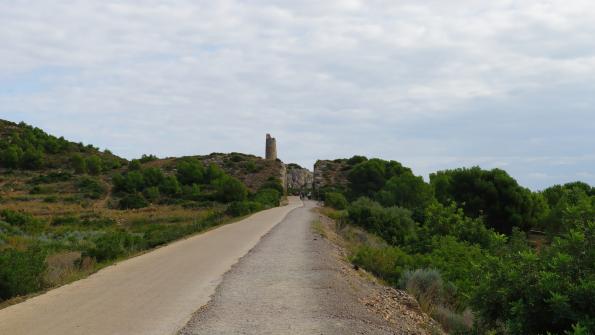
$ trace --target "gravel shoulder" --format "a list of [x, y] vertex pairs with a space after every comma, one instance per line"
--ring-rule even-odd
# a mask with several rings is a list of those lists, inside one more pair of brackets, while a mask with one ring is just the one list
[[418, 324], [404, 317], [395, 322], [394, 317], [387, 317], [383, 310], [399, 311], [400, 304], [386, 307], [391, 301], [396, 302], [390, 295], [396, 292], [367, 279], [365, 275], [354, 270], [343, 259], [338, 247], [312, 230], [312, 222], [320, 217], [312, 210], [315, 206], [313, 202], [306, 202], [305, 207], [294, 210], [279, 224], [263, 237], [260, 243], [245, 256], [225, 275], [210, 302], [194, 314], [189, 323], [180, 331], [178, 335], [201, 334], [420, 334], [427, 334]]

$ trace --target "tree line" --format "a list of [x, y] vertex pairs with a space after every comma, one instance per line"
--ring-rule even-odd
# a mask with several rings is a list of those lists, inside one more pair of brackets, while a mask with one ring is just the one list
[[[453, 169], [432, 173], [428, 183], [398, 162], [354, 157], [351, 161], [348, 187], [329, 187], [323, 191], [325, 203], [340, 210], [340, 218], [382, 238], [387, 245], [360, 245], [351, 257], [353, 262], [371, 271], [393, 285], [409, 290], [434, 318], [440, 321], [451, 333], [472, 334], [586, 334], [595, 332], [595, 249], [595, 189], [586, 183], [577, 182], [553, 186], [536, 193], [521, 186], [509, 175], [501, 169], [484, 170], [478, 167]], [[473, 323], [464, 322], [472, 316]]]

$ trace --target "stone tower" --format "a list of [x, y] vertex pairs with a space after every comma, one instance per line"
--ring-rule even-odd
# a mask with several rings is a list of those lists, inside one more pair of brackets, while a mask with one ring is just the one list
[[270, 134], [266, 134], [266, 154], [265, 158], [268, 160], [277, 160], [277, 156], [276, 139], [270, 136]]

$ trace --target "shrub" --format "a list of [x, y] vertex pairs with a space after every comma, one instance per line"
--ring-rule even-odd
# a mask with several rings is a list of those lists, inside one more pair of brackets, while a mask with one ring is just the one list
[[215, 196], [217, 200], [223, 202], [242, 201], [246, 199], [247, 195], [247, 188], [242, 182], [235, 178], [228, 176], [223, 176], [213, 182], [216, 192]]
[[227, 214], [235, 217], [247, 215], [260, 210], [264, 207], [261, 203], [253, 201], [236, 201], [231, 203], [228, 207], [226, 211]]
[[415, 223], [412, 219], [410, 210], [398, 207], [393, 207], [385, 208], [368, 198], [360, 198], [352, 203], [348, 209], [348, 214], [350, 221], [378, 235], [393, 245], [403, 244], [410, 240], [415, 238]]
[[344, 195], [340, 193], [336, 192], [329, 192], [325, 194], [325, 205], [329, 206], [336, 209], [342, 210], [348, 207], [348, 203]]
[[12, 249], [0, 250], [0, 299], [8, 299], [19, 295], [23, 295], [38, 291], [43, 287], [43, 274], [46, 268], [45, 259], [47, 254], [44, 250], [37, 246], [30, 246], [27, 250], [23, 251]]
[[87, 163], [85, 159], [79, 154], [75, 154], [71, 157], [70, 162], [72, 168], [75, 172], [77, 174], [83, 174], [87, 172]]
[[140, 161], [138, 159], [134, 159], [130, 161], [128, 165], [128, 171], [139, 171], [142, 169], [142, 165]]
[[79, 191], [83, 193], [85, 197], [93, 199], [99, 199], [103, 197], [107, 192], [107, 187], [101, 182], [97, 179], [89, 177], [83, 177], [78, 180], [77, 186]]
[[73, 176], [70, 173], [66, 172], [53, 172], [46, 175], [41, 175], [34, 178], [31, 181], [32, 184], [47, 184], [67, 181], [71, 180]]
[[143, 154], [141, 158], [139, 159], [140, 163], [146, 163], [160, 159], [156, 156], [151, 154], [149, 155]]
[[146, 187], [155, 187], [160, 185], [163, 181], [165, 177], [161, 169], [157, 168], [147, 168], [143, 170], [142, 169], [143, 182], [144, 180], [143, 186]]
[[250, 173], [253, 173], [258, 172], [259, 168], [254, 161], [247, 161], [243, 163], [243, 166], [246, 171]]
[[144, 196], [148, 201], [153, 202], [154, 202], [159, 199], [160, 195], [160, 192], [158, 187], [152, 186], [154, 187], [149, 187], [144, 190], [143, 193]]
[[193, 158], [189, 158], [180, 161], [176, 166], [177, 170], [177, 177], [180, 182], [185, 185], [200, 184], [205, 182], [205, 169], [203, 163]]
[[445, 306], [436, 306], [430, 313], [432, 318], [441, 324], [442, 328], [446, 331], [447, 334], [468, 334], [472, 331], [474, 319], [471, 310], [467, 309], [462, 312], [464, 313], [458, 313]]
[[399, 281], [399, 286], [404, 289], [418, 300], [423, 310], [427, 312], [432, 310], [436, 306], [444, 304], [444, 284], [439, 272], [434, 269], [418, 269], [414, 271], [405, 271], [402, 275]]
[[276, 190], [281, 196], [284, 192], [284, 190], [283, 186], [278, 179], [274, 178], [272, 179], [270, 179], [263, 184], [259, 189], [260, 190], [267, 189], [271, 189]]
[[173, 176], [166, 176], [163, 180], [159, 186], [159, 190], [163, 193], [171, 196], [175, 196], [181, 192], [181, 188], [177, 178], [176, 177], [176, 176], [171, 175]]
[[23, 154], [21, 160], [21, 164], [22, 168], [34, 170], [39, 169], [43, 166], [44, 161], [44, 157], [43, 153], [33, 148], [28, 148]]
[[89, 157], [86, 160], [87, 169], [89, 173], [93, 175], [97, 175], [101, 173], [103, 170], [103, 162], [100, 157], [94, 155]]
[[30, 214], [23, 212], [19, 212], [7, 209], [3, 209], [5, 210], [0, 211], [0, 218], [11, 225], [18, 227], [29, 233], [38, 233], [42, 231], [45, 227], [45, 223], [41, 220], [34, 217]]
[[144, 245], [140, 237], [124, 232], [108, 232], [93, 240], [94, 245], [87, 251], [88, 255], [95, 258], [99, 262], [116, 259], [116, 258], [124, 256], [138, 250], [142, 250]]
[[143, 190], [145, 186], [145, 182], [143, 174], [139, 171], [131, 171], [124, 174], [117, 174], [113, 177], [114, 191], [119, 192], [130, 193], [139, 192]]
[[185, 199], [190, 200], [199, 201], [204, 197], [202, 196], [200, 187], [196, 184], [191, 184], [193, 185], [184, 185], [182, 188], [182, 197]]
[[412, 210], [417, 220], [423, 220], [423, 211], [431, 202], [433, 198], [433, 192], [431, 186], [424, 182], [423, 178], [414, 175], [410, 172], [405, 172], [399, 175], [394, 176], [388, 180], [380, 192], [376, 196], [381, 204], [385, 206], [398, 206]]
[[399, 248], [397, 247], [381, 247], [361, 246], [356, 250], [350, 260], [355, 264], [373, 273], [393, 285], [397, 284], [402, 272], [412, 267], [415, 259]]
[[462, 206], [466, 214], [472, 217], [477, 217], [485, 215], [488, 226], [502, 233], [510, 234], [513, 227], [518, 227], [524, 230], [531, 228], [536, 222], [536, 218], [543, 214], [533, 210], [533, 199], [530, 191], [518, 185], [517, 181], [511, 177], [504, 171], [499, 169], [483, 170], [477, 166], [469, 169], [465, 168], [452, 170], [440, 171], [430, 175], [430, 181], [435, 191], [436, 198], [445, 205], [455, 201]]
[[138, 193], [133, 193], [135, 194], [129, 194], [122, 198], [119, 202], [119, 208], [122, 209], [137, 209], [146, 207], [149, 205], [148, 203], [142, 195]]
[[14, 145], [10, 145], [5, 149], [0, 152], [0, 162], [4, 167], [9, 168], [18, 168], [20, 164], [21, 159], [23, 152], [20, 147]]
[[273, 189], [267, 189], [263, 189], [259, 191], [254, 195], [253, 200], [263, 205], [264, 207], [269, 208], [279, 206], [280, 202], [281, 194], [277, 190]]

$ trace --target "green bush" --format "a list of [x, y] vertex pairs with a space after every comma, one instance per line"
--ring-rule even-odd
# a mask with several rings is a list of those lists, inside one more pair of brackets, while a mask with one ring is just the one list
[[573, 229], [553, 241], [552, 245], [544, 248], [540, 253], [528, 248], [519, 251], [515, 249], [508, 250], [503, 257], [494, 258], [482, 265], [480, 271], [483, 275], [477, 281], [478, 286], [473, 295], [472, 304], [475, 310], [489, 326], [495, 327], [499, 324], [505, 324], [507, 332], [513, 334], [537, 334], [570, 332], [573, 328], [582, 327], [589, 333], [595, 333], [595, 305], [593, 301], [595, 293], [595, 223], [591, 222], [579, 228]]
[[8, 168], [19, 168], [21, 159], [23, 152], [21, 148], [15, 145], [11, 145], [6, 148], [0, 152], [0, 163], [2, 163], [2, 166]]
[[119, 204], [119, 208], [122, 209], [137, 209], [147, 207], [149, 204], [146, 200], [142, 195], [138, 193], [133, 193], [135, 194], [128, 194], [121, 199], [120, 198]]
[[1, 219], [11, 225], [18, 227], [23, 230], [29, 233], [34, 234], [40, 233], [44, 229], [46, 224], [41, 220], [34, 217], [30, 214], [23, 212], [19, 212], [12, 210], [8, 209], [0, 210], [0, 219]]
[[377, 234], [388, 242], [394, 245], [404, 244], [410, 240], [415, 238], [415, 231], [416, 225], [411, 216], [411, 211], [398, 207], [393, 207], [385, 208], [368, 198], [360, 198], [352, 203], [348, 209], [348, 215], [351, 222], [364, 228], [373, 233]]
[[425, 183], [422, 177], [418, 177], [407, 171], [399, 175], [391, 177], [376, 196], [379, 202], [384, 206], [388, 207], [393, 206], [397, 206], [409, 209], [413, 212], [415, 218], [421, 221], [423, 220], [423, 213], [425, 209], [433, 200], [433, 190], [429, 184]]
[[324, 197], [325, 205], [336, 209], [342, 210], [347, 208], [348, 204], [348, 203], [344, 195], [340, 193], [336, 192], [327, 192]]
[[266, 208], [277, 207], [280, 203], [281, 195], [276, 189], [270, 189], [261, 189], [253, 196], [253, 200], [261, 204]]
[[31, 180], [31, 183], [36, 185], [41, 184], [47, 184], [67, 181], [71, 180], [73, 176], [70, 173], [66, 172], [53, 172], [46, 175], [42, 175], [35, 177]]
[[478, 167], [464, 168], [436, 172], [430, 175], [430, 182], [434, 189], [437, 199], [447, 206], [451, 201], [455, 201], [462, 206], [467, 216], [475, 217], [484, 216], [488, 226], [502, 233], [510, 234], [514, 226], [526, 231], [537, 223], [537, 219], [544, 214], [536, 208], [529, 190], [518, 185], [517, 181], [511, 177], [504, 171], [499, 169], [483, 170]]
[[271, 189], [276, 190], [281, 196], [284, 192], [284, 190], [283, 186], [278, 179], [274, 178], [272, 178], [265, 182], [259, 189], [260, 190], [267, 189]]
[[38, 246], [30, 246], [27, 250], [22, 251], [11, 249], [0, 250], [0, 299], [8, 299], [20, 295], [24, 295], [38, 291], [43, 287], [43, 274], [46, 268], [46, 252]]
[[118, 258], [143, 249], [145, 245], [140, 236], [131, 234], [124, 232], [114, 231], [116, 232], [108, 232], [98, 237], [93, 240], [93, 245], [87, 252], [88, 255], [95, 258], [99, 262], [117, 259]]
[[35, 170], [39, 169], [43, 166], [44, 162], [44, 156], [42, 152], [33, 148], [29, 148], [25, 150], [21, 158], [21, 162], [20, 163], [22, 168], [26, 169]]
[[100, 174], [103, 170], [103, 162], [100, 157], [94, 155], [87, 158], [86, 161], [87, 170], [90, 174], [95, 175], [96, 175]]
[[82, 177], [77, 181], [77, 186], [80, 192], [84, 194], [85, 197], [93, 199], [99, 199], [103, 197], [107, 192], [107, 187], [99, 180], [95, 178], [89, 177]]
[[139, 192], [143, 190], [145, 186], [145, 181], [142, 172], [134, 170], [123, 174], [117, 174], [113, 177], [114, 191], [119, 192], [130, 193]]
[[203, 199], [203, 194], [201, 193], [201, 189], [198, 184], [194, 184], [190, 185], [184, 185], [182, 188], [182, 197], [185, 199], [190, 200], [199, 201]]
[[223, 202], [242, 201], [246, 199], [248, 192], [246, 186], [242, 182], [235, 178], [228, 176], [224, 175], [213, 181], [216, 192], [215, 196], [217, 200]]
[[176, 177], [176, 176], [171, 175], [173, 176], [166, 176], [163, 180], [159, 186], [159, 189], [161, 193], [171, 196], [175, 196], [179, 194], [181, 192], [181, 188], [177, 178]]
[[247, 215], [259, 211], [264, 207], [261, 203], [253, 201], [236, 201], [231, 203], [228, 207], [226, 211], [227, 214], [235, 217]]
[[154, 187], [149, 187], [144, 190], [143, 193], [144, 196], [148, 201], [153, 202], [157, 201], [158, 200], [160, 196], [160, 192], [158, 187], [152, 186]]
[[403, 272], [408, 269], [414, 266], [414, 257], [409, 255], [398, 247], [383, 247], [361, 246], [354, 253], [351, 257], [351, 261], [355, 264], [371, 272], [393, 285], [397, 284]]

